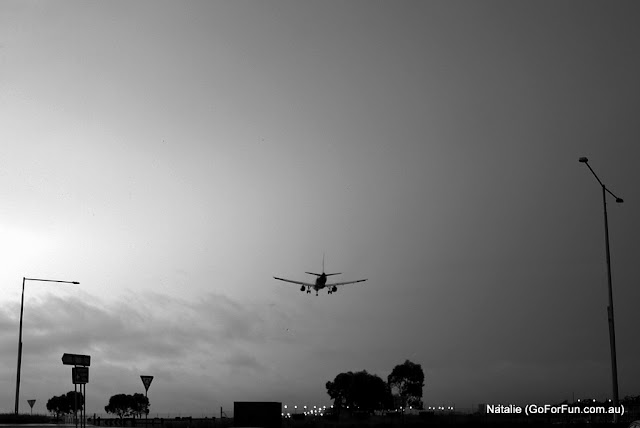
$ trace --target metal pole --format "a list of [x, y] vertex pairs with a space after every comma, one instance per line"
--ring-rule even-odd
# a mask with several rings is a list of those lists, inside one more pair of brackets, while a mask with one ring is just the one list
[[27, 280], [47, 282], [65, 283], [74, 284], [79, 284], [79, 282], [73, 281], [66, 281], [43, 279], [29, 278], [23, 277], [22, 290], [21, 304], [20, 315], [19, 334], [18, 353], [17, 368], [16, 385], [15, 408], [15, 414], [17, 415], [19, 412], [19, 397], [20, 379], [21, 367], [22, 345], [22, 333], [23, 317], [24, 297], [25, 281]]
[[[617, 363], [615, 339], [614, 312], [612, 286], [611, 269], [609, 241], [608, 222], [606, 198], [606, 189], [604, 185], [602, 185], [603, 202], [604, 210], [605, 241], [606, 251], [607, 272], [608, 282], [608, 289], [609, 305], [607, 309], [608, 313], [609, 328], [612, 376], [613, 398], [613, 404], [616, 409], [619, 403], [618, 388]], [[614, 413], [614, 422], [618, 422], [618, 414]]]
[[19, 335], [18, 352], [17, 369], [16, 386], [15, 409], [16, 416], [19, 412], [19, 396], [20, 378], [21, 366], [22, 344], [22, 335], [23, 315], [24, 297], [25, 277], [23, 277], [22, 290], [21, 305], [20, 314]]
[[74, 420], [75, 426], [76, 428], [78, 427], [77, 408], [77, 383], [76, 385], [74, 380]]
[[[617, 362], [615, 340], [615, 331], [612, 287], [610, 253], [606, 196], [607, 192], [613, 196], [617, 203], [622, 203], [623, 199], [618, 197], [614, 194], [604, 185], [595, 172], [590, 166], [586, 157], [580, 157], [578, 162], [585, 163], [591, 172], [600, 184], [602, 189], [605, 233], [605, 241], [607, 269], [608, 289], [609, 305], [607, 309], [609, 329], [611, 358], [612, 378], [613, 400], [613, 407], [617, 410], [619, 403], [618, 389], [617, 368]], [[614, 413], [614, 423], [618, 423], [619, 413]]]

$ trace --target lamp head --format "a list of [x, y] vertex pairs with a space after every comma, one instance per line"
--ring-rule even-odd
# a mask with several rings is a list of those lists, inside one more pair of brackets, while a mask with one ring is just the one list
[[81, 283], [75, 281], [71, 283], [78, 285]]
[[622, 203], [624, 202], [622, 198], [616, 198], [616, 203]]
[[579, 162], [583, 163], [587, 163], [588, 162], [588, 158], [586, 157], [580, 157], [579, 160]]

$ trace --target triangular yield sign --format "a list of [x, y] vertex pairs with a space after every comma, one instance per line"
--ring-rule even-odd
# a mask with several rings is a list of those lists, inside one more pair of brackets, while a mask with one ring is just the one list
[[33, 408], [34, 403], [35, 405], [36, 400], [34, 399], [29, 399], [31, 400], [27, 400], [29, 405], [30, 405], [31, 408]]
[[142, 375], [140, 376], [143, 383], [146, 391], [148, 391], [148, 389], [153, 379], [153, 376], [144, 376]]

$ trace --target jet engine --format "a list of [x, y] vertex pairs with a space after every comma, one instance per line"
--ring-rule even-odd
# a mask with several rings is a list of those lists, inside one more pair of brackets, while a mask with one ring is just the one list
[[300, 291], [304, 292], [305, 291], [305, 287], [303, 286], [301, 286]]
[[337, 291], [337, 286], [333, 286], [332, 289], [331, 288], [332, 293]]

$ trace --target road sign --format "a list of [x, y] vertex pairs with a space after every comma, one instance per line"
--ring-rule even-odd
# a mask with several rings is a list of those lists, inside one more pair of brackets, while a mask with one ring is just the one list
[[76, 384], [84, 384], [88, 383], [89, 377], [89, 368], [87, 367], [73, 367], [72, 369], [72, 373], [73, 383]]
[[34, 403], [35, 405], [36, 400], [34, 399], [29, 399], [31, 400], [27, 400], [29, 405], [30, 405], [31, 408], [33, 408]]
[[65, 353], [62, 357], [62, 361], [64, 365], [90, 366], [90, 356], [86, 355], [71, 354]]
[[140, 376], [145, 387], [145, 390], [148, 391], [148, 389], [153, 379], [153, 376], [144, 376], [142, 375]]

